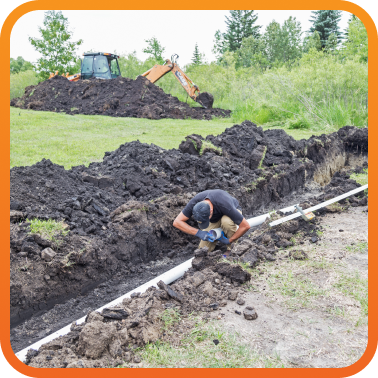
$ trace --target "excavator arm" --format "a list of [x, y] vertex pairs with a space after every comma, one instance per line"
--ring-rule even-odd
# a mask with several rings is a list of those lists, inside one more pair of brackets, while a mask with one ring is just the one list
[[195, 85], [191, 79], [183, 72], [176, 62], [178, 55], [176, 54], [171, 57], [171, 60], [167, 59], [164, 65], [156, 65], [141, 75], [141, 76], [145, 77], [153, 83], [154, 83], [162, 77], [169, 72], [172, 72], [178, 81], [192, 99], [200, 104], [206, 108], [212, 108], [213, 102], [213, 97], [210, 93], [204, 92], [201, 93], [197, 85]]

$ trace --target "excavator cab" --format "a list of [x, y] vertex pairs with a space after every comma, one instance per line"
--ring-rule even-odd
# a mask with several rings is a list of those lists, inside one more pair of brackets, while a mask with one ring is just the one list
[[119, 56], [113, 54], [107, 53], [96, 52], [96, 53], [91, 52], [89, 53], [84, 53], [83, 55], [84, 57], [82, 61], [81, 68], [81, 79], [88, 79], [93, 77], [103, 79], [110, 79], [115, 78], [121, 75], [119, 66], [118, 61]]

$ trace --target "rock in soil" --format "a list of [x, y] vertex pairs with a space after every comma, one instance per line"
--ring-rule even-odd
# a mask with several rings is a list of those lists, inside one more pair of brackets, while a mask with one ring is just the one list
[[254, 308], [249, 306], [247, 306], [244, 310], [243, 312], [244, 318], [248, 320], [252, 320], [257, 319], [258, 316]]
[[289, 252], [289, 256], [296, 260], [304, 260], [308, 259], [308, 255], [302, 250], [293, 250]]

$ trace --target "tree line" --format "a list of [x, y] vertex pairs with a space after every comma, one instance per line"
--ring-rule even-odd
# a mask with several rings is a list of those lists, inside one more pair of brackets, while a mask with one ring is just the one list
[[[267, 26], [265, 31], [261, 32], [262, 26], [258, 24], [258, 14], [253, 10], [230, 10], [225, 20], [226, 32], [222, 33], [219, 29], [215, 33], [213, 51], [216, 57], [216, 64], [227, 65], [230, 61], [234, 61], [237, 68], [255, 66], [262, 70], [283, 65], [291, 65], [312, 49], [336, 55], [343, 59], [349, 56], [358, 56], [363, 61], [367, 62], [368, 56], [367, 33], [363, 24], [355, 15], [351, 15], [346, 29], [342, 32], [339, 26], [342, 11], [334, 10], [318, 10], [312, 12], [311, 19], [312, 26], [306, 32], [302, 31], [301, 23], [295, 18], [291, 16], [281, 25], [274, 20]], [[39, 27], [40, 38], [29, 37], [30, 44], [42, 55], [35, 64], [26, 61], [20, 56], [16, 59], [10, 58], [10, 73], [17, 73], [29, 70], [36, 70], [42, 79], [46, 79], [50, 72], [57, 71], [61, 74], [66, 72], [74, 73], [80, 70], [80, 60], [75, 54], [77, 47], [82, 44], [84, 40], [72, 41], [72, 33], [69, 29], [68, 19], [64, 17], [61, 11], [46, 11], [42, 27]], [[142, 51], [154, 59], [156, 63], [163, 64], [165, 48], [156, 37], [145, 40], [147, 45]], [[197, 42], [192, 56], [191, 65], [207, 64], [205, 54], [200, 52]]]
[[265, 32], [261, 33], [261, 28], [258, 24], [258, 16], [254, 10], [232, 10], [226, 18], [227, 29], [225, 33], [216, 32], [213, 51], [216, 55], [218, 63], [226, 62], [232, 55], [238, 67], [246, 67], [257, 66], [262, 70], [283, 65], [291, 65], [312, 49], [338, 55], [342, 58], [358, 54], [362, 61], [367, 61], [367, 35], [365, 27], [359, 19], [353, 15], [349, 19], [347, 28], [344, 32], [340, 31], [339, 23], [341, 18], [341, 11], [333, 10], [318, 10], [313, 12], [310, 20], [312, 24], [308, 31], [303, 32], [301, 24], [296, 18], [291, 16], [281, 25], [274, 20], [267, 26]]

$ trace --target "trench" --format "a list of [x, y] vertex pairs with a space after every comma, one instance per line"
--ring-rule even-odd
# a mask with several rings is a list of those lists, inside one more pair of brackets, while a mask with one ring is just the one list
[[[104, 223], [107, 229], [99, 238], [95, 236], [90, 240], [92, 244], [100, 243], [106, 234], [122, 233], [127, 235], [126, 240], [121, 238], [108, 244], [102, 244], [99, 250], [93, 249], [85, 261], [75, 260], [79, 268], [90, 266], [91, 274], [83, 279], [79, 277], [65, 277], [75, 274], [75, 266], [71, 273], [53, 275], [51, 270], [46, 272], [57, 282], [55, 287], [64, 284], [65, 290], [60, 290], [59, 295], [50, 295], [46, 289], [38, 299], [37, 289], [37, 298], [25, 306], [13, 306], [15, 310], [11, 319], [11, 339], [12, 349], [16, 352], [45, 337], [80, 317], [172, 268], [193, 256], [197, 243], [195, 238], [188, 238], [174, 232], [171, 222], [184, 206], [191, 196], [173, 192], [158, 203], [154, 199], [155, 193], [147, 203], [140, 200], [148, 199], [148, 194], [135, 199], [132, 206], [113, 216], [111, 225]], [[328, 188], [336, 173], [367, 165], [367, 147], [362, 142], [351, 145], [342, 140], [335, 145], [335, 140], [326, 135], [321, 139], [308, 141], [305, 147], [298, 150], [296, 159], [277, 172], [275, 164], [267, 165], [263, 179], [258, 180], [252, 191], [248, 189], [248, 185], [239, 185], [231, 192], [241, 203], [244, 217], [254, 217], [271, 210], [302, 202]], [[237, 176], [252, 175], [248, 179], [256, 177], [256, 169], [246, 172], [239, 172]], [[114, 202], [113, 212], [120, 208], [123, 199]], [[102, 257], [107, 263], [112, 269], [99, 266]], [[347, 183], [342, 190], [348, 191], [348, 179], [343, 178], [338, 181]], [[217, 155], [209, 153], [214, 162], [219, 162]], [[136, 208], [136, 201], [144, 203], [141, 208]], [[75, 238], [88, 238], [77, 232]], [[179, 171], [179, 175], [172, 175], [174, 180], [183, 175]], [[95, 254], [97, 266], [92, 265]], [[252, 168], [249, 162], [243, 161], [244, 166], [248, 165]], [[152, 207], [144, 211], [145, 204]], [[232, 160], [233, 156], [229, 153], [227, 159]], [[242, 165], [239, 159], [233, 158], [237, 163]], [[274, 160], [273, 154], [267, 158]], [[73, 287], [67, 289], [67, 283]]]

